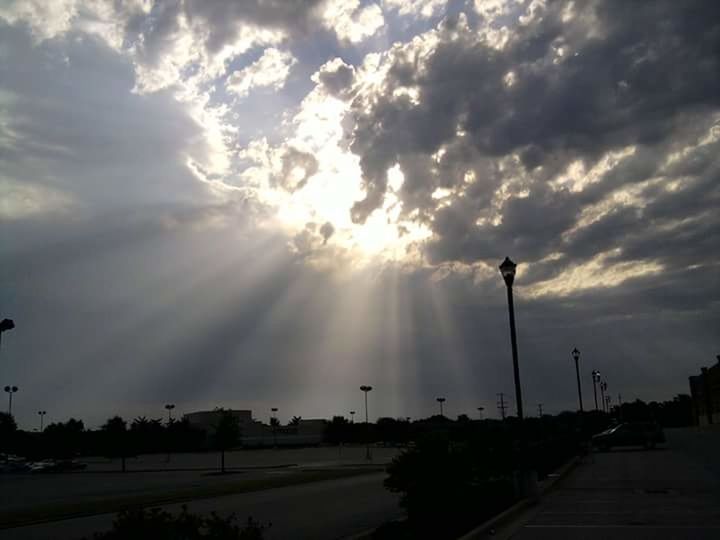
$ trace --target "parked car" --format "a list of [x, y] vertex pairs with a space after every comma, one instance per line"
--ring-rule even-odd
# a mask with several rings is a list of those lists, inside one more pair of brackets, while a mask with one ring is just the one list
[[35, 473], [56, 472], [64, 472], [82, 470], [86, 468], [87, 464], [79, 462], [76, 460], [45, 460], [41, 461], [35, 462], [30, 465], [30, 471]]
[[665, 442], [665, 436], [663, 430], [657, 423], [649, 422], [635, 422], [633, 423], [621, 423], [607, 430], [597, 434], [592, 437], [593, 445], [601, 450], [608, 450], [613, 447], [626, 446], [642, 446], [646, 448], [653, 448], [658, 444]]

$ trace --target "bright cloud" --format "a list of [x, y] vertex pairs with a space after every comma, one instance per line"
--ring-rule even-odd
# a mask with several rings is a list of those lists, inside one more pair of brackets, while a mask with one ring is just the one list
[[267, 48], [259, 59], [248, 66], [231, 74], [226, 81], [226, 88], [241, 97], [245, 97], [252, 89], [262, 87], [278, 90], [283, 87], [293, 65], [297, 63], [296, 59], [288, 52], [272, 48]]

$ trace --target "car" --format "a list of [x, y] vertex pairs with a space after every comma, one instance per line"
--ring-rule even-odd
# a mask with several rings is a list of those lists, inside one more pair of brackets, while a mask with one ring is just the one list
[[76, 460], [51, 460], [44, 460], [32, 463], [30, 466], [30, 472], [36, 473], [57, 472], [67, 472], [80, 470], [84, 470], [87, 466], [87, 464], [79, 462]]
[[648, 449], [654, 448], [658, 444], [665, 442], [665, 436], [663, 430], [657, 423], [651, 422], [628, 422], [619, 424], [593, 436], [592, 441], [594, 446], [601, 450], [608, 450], [613, 447], [626, 446], [642, 446]]

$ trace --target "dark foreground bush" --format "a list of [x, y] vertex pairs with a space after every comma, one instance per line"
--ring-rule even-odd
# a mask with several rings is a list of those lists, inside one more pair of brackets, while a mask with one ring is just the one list
[[456, 441], [443, 436], [425, 438], [414, 448], [397, 457], [388, 468], [389, 475], [384, 484], [390, 490], [401, 494], [400, 503], [408, 518], [405, 527], [410, 530], [401, 532], [399, 526], [392, 531], [378, 531], [377, 538], [405, 537], [442, 539], [456, 538], [469, 529], [508, 507], [515, 499], [513, 490], [511, 441], [499, 439], [494, 446], [484, 445], [474, 440]]
[[175, 515], [157, 508], [149, 510], [143, 509], [127, 510], [118, 514], [110, 531], [93, 534], [93, 540], [229, 540], [264, 540], [264, 530], [271, 525], [264, 526], [250, 517], [242, 528], [237, 524], [237, 520], [234, 514], [224, 518], [213, 513], [208, 517], [189, 513], [183, 504], [181, 512]]

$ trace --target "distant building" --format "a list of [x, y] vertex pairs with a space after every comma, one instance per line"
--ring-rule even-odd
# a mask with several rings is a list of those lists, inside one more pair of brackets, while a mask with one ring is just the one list
[[219, 423], [223, 413], [229, 413], [238, 419], [241, 430], [245, 429], [249, 425], [253, 423], [251, 410], [230, 410], [214, 409], [216, 410], [191, 412], [183, 415], [192, 426], [203, 430], [208, 434], [212, 434]]
[[301, 420], [295, 425], [289, 425], [273, 427], [253, 419], [251, 410], [226, 410], [217, 409], [208, 411], [200, 411], [188, 413], [184, 416], [192, 426], [204, 430], [208, 437], [212, 436], [220, 420], [222, 414], [228, 412], [238, 419], [241, 434], [240, 438], [242, 447], [302, 446], [318, 445], [322, 443], [327, 422], [323, 419], [315, 419]]
[[696, 425], [706, 425], [716, 423], [720, 423], [720, 356], [718, 356], [718, 362], [709, 368], [703, 367], [700, 375], [689, 377], [689, 381], [695, 419]]

